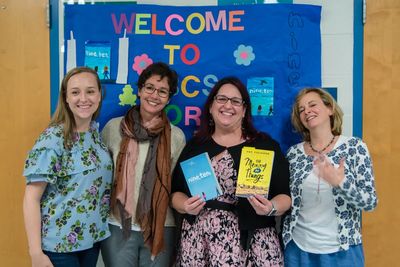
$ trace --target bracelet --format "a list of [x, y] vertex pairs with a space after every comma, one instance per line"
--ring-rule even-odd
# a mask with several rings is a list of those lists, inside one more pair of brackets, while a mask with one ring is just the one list
[[275, 215], [277, 211], [275, 207], [273, 202], [271, 201], [272, 208], [271, 209], [268, 213], [268, 214], [265, 215], [267, 216], [275, 216]]

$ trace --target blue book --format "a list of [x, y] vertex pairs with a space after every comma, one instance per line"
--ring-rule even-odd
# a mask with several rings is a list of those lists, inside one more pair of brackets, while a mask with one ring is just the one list
[[247, 87], [250, 97], [252, 109], [250, 113], [254, 116], [273, 116], [274, 112], [274, 77], [254, 77], [247, 80]]
[[181, 162], [180, 164], [188, 186], [192, 196], [201, 196], [205, 201], [213, 199], [222, 194], [222, 191], [218, 182], [211, 163], [208, 153], [205, 152], [189, 159]]

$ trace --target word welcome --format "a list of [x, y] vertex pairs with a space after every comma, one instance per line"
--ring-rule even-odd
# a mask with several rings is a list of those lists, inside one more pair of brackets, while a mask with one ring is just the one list
[[[186, 31], [192, 34], [199, 34], [205, 31], [244, 31], [245, 27], [241, 24], [243, 15], [245, 14], [245, 10], [234, 10], [230, 11], [224, 10], [220, 10], [215, 14], [211, 11], [206, 11], [202, 14], [197, 12], [189, 14], [186, 18], [178, 14], [171, 14], [166, 17], [165, 20], [159, 23], [159, 19], [158, 14], [146, 13], [132, 13], [131, 12], [129, 22], [126, 13], [114, 14], [116, 13], [111, 13], [111, 18], [114, 28], [116, 34], [120, 34], [125, 27], [127, 34], [160, 35], [165, 35], [178, 36], [182, 34]], [[160, 23], [163, 26], [159, 29]]]

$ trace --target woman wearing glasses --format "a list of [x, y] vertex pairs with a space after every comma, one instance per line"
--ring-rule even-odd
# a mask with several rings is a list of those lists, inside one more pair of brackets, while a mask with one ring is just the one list
[[132, 107], [125, 116], [110, 120], [102, 131], [102, 137], [112, 154], [115, 166], [114, 181], [111, 197], [111, 210], [112, 214], [110, 224], [111, 237], [102, 246], [102, 253], [105, 265], [109, 267], [144, 266], [169, 266], [173, 254], [174, 242], [175, 223], [169, 205], [170, 200], [171, 172], [185, 143], [184, 133], [177, 127], [171, 125], [165, 113], [164, 109], [171, 97], [177, 90], [177, 73], [164, 63], [154, 63], [146, 68], [139, 76], [138, 82], [140, 105]]
[[[200, 128], [193, 138], [185, 147], [177, 163], [185, 160], [204, 152], [208, 153], [214, 170], [223, 193], [214, 200], [204, 201], [201, 196], [191, 196], [184, 178], [181, 167], [178, 163], [173, 174], [172, 191], [172, 206], [183, 215], [180, 244], [177, 262], [178, 266], [283, 266], [283, 258], [275, 228], [275, 216], [280, 215], [289, 209], [291, 202], [289, 191], [289, 174], [288, 165], [280, 149], [279, 144], [266, 134], [258, 131], [254, 128], [251, 117], [251, 107], [250, 98], [246, 88], [240, 80], [234, 77], [227, 77], [220, 80], [212, 89], [207, 99], [203, 110]], [[268, 198], [260, 195], [254, 195], [248, 198], [240, 198], [235, 195], [237, 177], [242, 147], [253, 147], [258, 149], [271, 150], [275, 152], [271, 181]]]

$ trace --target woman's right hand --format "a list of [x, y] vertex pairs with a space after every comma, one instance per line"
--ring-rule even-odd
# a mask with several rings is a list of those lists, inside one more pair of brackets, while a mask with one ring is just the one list
[[48, 256], [42, 252], [37, 252], [39, 253], [31, 254], [32, 266], [33, 267], [54, 267], [50, 260]]
[[182, 204], [184, 204], [183, 206], [185, 213], [192, 215], [198, 215], [206, 203], [201, 196], [194, 196], [189, 198]]

